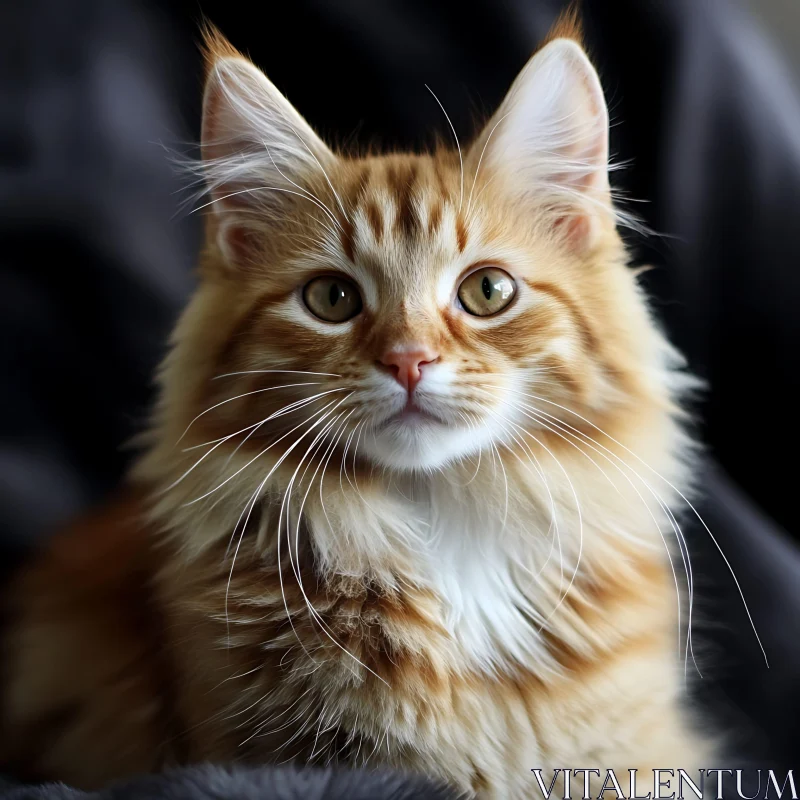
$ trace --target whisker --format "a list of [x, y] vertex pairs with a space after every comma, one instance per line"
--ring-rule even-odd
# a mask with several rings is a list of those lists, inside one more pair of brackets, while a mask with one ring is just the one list
[[[337, 437], [330, 448], [320, 479], [319, 486], [319, 495], [320, 505], [329, 527], [332, 532], [333, 528], [324, 505], [323, 494], [323, 484], [325, 471], [336, 448], [344, 432], [348, 419], [356, 410], [354, 407], [345, 417], [339, 429]], [[341, 471], [340, 473], [340, 485], [341, 483]]]
[[441, 109], [449, 125], [454, 137], [458, 151], [460, 166], [460, 189], [459, 214], [463, 204], [464, 182], [463, 159], [462, 152], [456, 131], [450, 118], [439, 99], [430, 87], [425, 83], [425, 88], [429, 91], [434, 98]]
[[248, 370], [225, 373], [215, 376], [211, 380], [215, 380], [226, 377], [253, 374], [292, 374], [335, 377], [342, 377], [338, 374], [323, 372], [317, 372], [298, 370], [257, 369], [255, 370]]
[[[559, 595], [562, 591], [564, 583], [563, 560], [563, 552], [560, 533], [556, 511], [555, 501], [546, 478], [546, 475], [537, 458], [529, 446], [511, 433], [510, 435], [519, 446], [528, 453], [545, 488], [550, 502], [551, 522], [548, 531], [553, 530], [553, 535], [551, 539], [551, 547], [546, 558], [537, 572], [533, 576], [537, 581], [549, 563], [556, 543], [558, 544], [560, 577], [559, 582]], [[499, 420], [504, 432], [508, 432], [507, 426], [513, 423], [487, 407], [481, 406], [485, 412], [492, 414]], [[511, 451], [527, 470], [527, 465], [511, 450]]]
[[[346, 648], [334, 637], [327, 624], [316, 611], [308, 598], [302, 583], [302, 578], [292, 559], [288, 525], [288, 504], [287, 506], [287, 547], [297, 583], [309, 610], [321, 629], [335, 645], [364, 669], [383, 683], [388, 687], [388, 683]], [[337, 416], [318, 436], [301, 459], [287, 487], [281, 509], [282, 514], [284, 504], [290, 495], [294, 482], [302, 464], [311, 451], [316, 441], [326, 435], [328, 431], [332, 429], [339, 417]], [[303, 509], [315, 477], [320, 467], [318, 465], [310, 481], [300, 506], [298, 513], [295, 536], [296, 556], [299, 560], [299, 537], [300, 523]]]
[[[158, 494], [162, 495], [167, 493], [179, 484], [212, 453], [220, 446], [234, 437], [247, 430], [252, 430], [245, 440], [264, 424], [295, 409], [300, 401], [296, 401], [269, 415], [269, 416], [259, 422], [216, 440], [188, 448], [184, 448], [183, 453], [211, 444], [215, 445], [205, 453], [188, 469], [176, 480]], [[241, 442], [227, 460], [224, 469], [244, 442]], [[332, 391], [313, 396], [317, 400], [320, 396], [341, 390], [332, 390]], [[303, 402], [303, 407], [314, 401], [310, 398], [307, 402]]]
[[[556, 425], [562, 430], [569, 429], [567, 433], [588, 446], [606, 460], [622, 475], [639, 497], [654, 523], [666, 549], [676, 588], [676, 596], [678, 600], [678, 635], [679, 641], [678, 650], [680, 655], [682, 649], [680, 644], [681, 630], [680, 620], [681, 616], [680, 591], [671, 553], [659, 524], [646, 501], [629, 477], [617, 464], [596, 447], [607, 449], [587, 435], [552, 416], [526, 404], [520, 405], [529, 409], [538, 416], [534, 417], [524, 411], [522, 413], [541, 424], [577, 449], [597, 467], [604, 474], [597, 463], [573, 442], [567, 439], [552, 426]], [[667, 504], [644, 478], [609, 449], [608, 452], [630, 471], [640, 481], [653, 497], [667, 517], [677, 541], [687, 578], [688, 598], [688, 617], [686, 659], [690, 653], [696, 669], [702, 679], [702, 675], [694, 655], [692, 639], [693, 593], [694, 582], [688, 546], [679, 524]], [[546, 422], [543, 417], [550, 417], [551, 423]]]
[[226, 442], [242, 433], [259, 427], [275, 418], [291, 413], [291, 412], [310, 404], [315, 400], [325, 395], [339, 391], [344, 391], [344, 389], [335, 389], [310, 396], [293, 402], [272, 413], [264, 419], [240, 429], [233, 433], [219, 438], [183, 448], [181, 452], [189, 452], [222, 442]]
[[340, 198], [330, 179], [328, 174], [314, 152], [308, 146], [304, 139], [299, 134], [291, 125], [287, 119], [286, 123], [294, 133], [312, 157], [316, 162], [320, 169], [336, 199], [340, 209], [345, 219], [349, 221], [348, 216]]
[[367, 508], [374, 511], [369, 503], [365, 499], [358, 483], [357, 474], [355, 468], [357, 454], [361, 439], [362, 434], [366, 428], [366, 421], [361, 423], [361, 424], [353, 453], [353, 482], [352, 484], [360, 498]]
[[[463, 484], [463, 487], [469, 486], [476, 478], [480, 470], [482, 454], [482, 448], [478, 448], [477, 457], [477, 464], [474, 472], [470, 480]], [[477, 426], [474, 420], [470, 420], [467, 414], [463, 412], [459, 412], [459, 414], [472, 432], [477, 430]]]
[[622, 448], [675, 492], [684, 501], [708, 534], [724, 561], [733, 579], [755, 637], [757, 641], [766, 665], [769, 669], [769, 661], [758, 633], [738, 579], [728, 559], [717, 540], [702, 517], [694, 506], [683, 493], [666, 478], [659, 473], [634, 452], [586, 418], [574, 411], [555, 402], [531, 394], [530, 397], [556, 407], [571, 414], [592, 427], [612, 442]]
[[199, 418], [221, 406], [239, 399], [257, 394], [280, 389], [293, 388], [301, 386], [314, 385], [320, 385], [320, 382], [310, 382], [306, 383], [301, 383], [262, 388], [243, 393], [220, 402], [208, 408], [196, 416], [189, 424], [186, 429], [177, 441], [176, 445], [180, 443], [186, 435], [191, 427]]
[[[267, 481], [283, 462], [297, 445], [315, 428], [334, 412], [338, 406], [334, 406], [335, 401], [334, 400], [305, 420], [280, 439], [284, 438], [299, 428], [317, 418], [316, 422], [306, 431], [298, 437], [292, 445], [279, 458], [257, 488], [251, 498], [255, 505], [255, 499], [263, 488]], [[226, 553], [226, 557], [229, 550], [239, 524], [240, 524], [250, 502], [249, 500], [239, 517], [235, 526]], [[252, 505], [247, 514], [247, 519], [245, 522], [245, 528], [252, 509]], [[269, 446], [272, 446], [281, 440], [277, 440]], [[334, 405], [328, 412], [324, 411]], [[249, 464], [242, 468], [249, 466]]]
[[481, 152], [474, 176], [468, 200], [467, 211], [467, 215], [470, 216], [472, 199], [479, 172], [484, 156], [486, 150], [490, 140], [496, 129], [504, 119], [508, 117], [511, 112], [508, 112], [499, 119], [492, 128], [488, 135]]
[[507, 521], [509, 503], [509, 494], [507, 474], [499, 451], [494, 443], [491, 444], [497, 455], [503, 475], [504, 481], [505, 499], [504, 511], [501, 528], [501, 534], [505, 529]]
[[[260, 186], [239, 190], [220, 196], [195, 208], [191, 213], [193, 214], [219, 202], [241, 194], [251, 193], [256, 193], [262, 191], [274, 191], [281, 192], [297, 196], [307, 200], [318, 206], [324, 213], [329, 214], [326, 207], [307, 195], [303, 194], [299, 192], [278, 187], [266, 186]], [[341, 230], [343, 226], [334, 218], [334, 222]]]
[[307, 189], [299, 185], [286, 176], [280, 169], [275, 162], [271, 152], [265, 142], [262, 140], [264, 146], [274, 167], [283, 178], [290, 184], [294, 186], [302, 192], [309, 199], [314, 201], [318, 205], [324, 209], [331, 221], [341, 226], [338, 222], [335, 217], [326, 204], [315, 195]]
[[[690, 652], [698, 674], [702, 676], [694, 656], [691, 635], [693, 584], [691, 565], [688, 559], [688, 552], [684, 555], [685, 542], [681, 543], [682, 534], [676, 520], [664, 502], [635, 470], [631, 470], [647, 488], [670, 520], [678, 542], [687, 577], [689, 592], [689, 625], [687, 633], [687, 657]], [[673, 560], [661, 527], [644, 498], [631, 480], [616, 463], [607, 457], [590, 443], [579, 439], [611, 464], [625, 479], [640, 499], [652, 520], [666, 549], [676, 589], [678, 625], [678, 653], [680, 657], [682, 651], [681, 642], [681, 594]], [[599, 465], [585, 451], [554, 428], [552, 425], [560, 422], [553, 417], [553, 423], [549, 424], [544, 420], [527, 413], [523, 408], [528, 408], [536, 414], [543, 413], [525, 404], [514, 404], [524, 415], [536, 421], [571, 445], [593, 464], [610, 483], [619, 494], [619, 489]], [[626, 468], [631, 468], [621, 461]]]
[[[220, 483], [214, 488], [197, 498], [184, 504], [186, 506], [192, 505], [203, 500], [220, 489], [240, 474], [273, 447], [281, 441], [289, 436], [316, 416], [324, 411], [336, 402], [335, 400], [327, 404], [321, 409], [270, 444], [235, 472]], [[291, 449], [281, 457], [278, 464], [282, 463], [282, 461], [291, 450]], [[318, 420], [312, 428], [316, 426], [322, 420]]]
[[[360, 423], [354, 427], [349, 434], [346, 440], [339, 471], [339, 478], [340, 492], [344, 493], [343, 480], [343, 470], [346, 475], [346, 464], [348, 451], [353, 438], [361, 423]], [[349, 476], [347, 476], [349, 482], [350, 481]]]
[[[539, 439], [532, 434], [509, 419], [498, 414], [508, 423], [515, 427], [523, 433], [533, 439], [553, 460], [563, 474], [569, 486], [575, 502], [575, 506], [578, 518], [579, 538], [579, 549], [575, 567], [569, 582], [565, 591], [561, 596], [558, 602], [546, 619], [545, 623], [551, 619], [561, 605], [568, 594], [576, 578], [582, 556], [584, 540], [584, 531], [583, 520], [580, 505], [577, 494], [571, 479], [561, 463], [547, 446], [542, 443]], [[540, 629], [544, 628], [544, 623]]]
[[285, 407], [278, 413], [271, 415], [253, 427], [247, 435], [236, 447], [228, 457], [223, 468], [224, 470], [236, 454], [253, 435], [258, 431], [260, 427], [273, 419], [293, 412], [304, 408], [319, 399], [332, 393], [337, 393], [345, 389], [333, 389], [294, 402]]
[[[260, 494], [269, 479], [298, 444], [318, 425], [328, 416], [351, 395], [347, 395], [335, 405], [329, 412], [319, 419], [290, 446], [276, 462], [256, 489], [236, 523], [231, 542], [246, 509], [247, 514], [235, 549], [226, 588], [225, 601], [225, 613], [229, 644], [230, 647], [230, 637], [228, 607], [230, 589], [236, 558], [244, 536], [251, 515]], [[278, 547], [277, 561], [279, 580], [281, 587], [281, 591], [288, 620], [300, 645], [305, 651], [305, 646], [296, 631], [288, 607], [283, 586], [280, 552], [280, 518], [277, 541]], [[314, 659], [306, 652], [312, 660]]]

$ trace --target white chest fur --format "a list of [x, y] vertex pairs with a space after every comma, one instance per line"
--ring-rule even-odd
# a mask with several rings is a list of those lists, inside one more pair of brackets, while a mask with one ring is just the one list
[[421, 546], [417, 554], [418, 579], [428, 585], [441, 599], [444, 625], [467, 664], [482, 671], [492, 672], [508, 661], [553, 666], [544, 645], [541, 629], [558, 602], [558, 583], [566, 587], [574, 568], [575, 555], [565, 541], [557, 541], [550, 516], [513, 496], [507, 500], [500, 475], [500, 491], [484, 491], [473, 485], [466, 486], [444, 480], [427, 480], [411, 487], [404, 505], [410, 525], [418, 531]]

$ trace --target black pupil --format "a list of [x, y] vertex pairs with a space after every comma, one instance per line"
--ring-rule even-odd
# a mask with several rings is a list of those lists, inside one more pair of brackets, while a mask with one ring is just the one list
[[482, 291], [487, 300], [491, 299], [493, 288], [492, 284], [488, 276], [485, 276], [482, 281], [481, 285]]
[[340, 289], [337, 283], [332, 283], [329, 293], [329, 299], [331, 306], [335, 306], [338, 302], [340, 298], [344, 296], [344, 293]]

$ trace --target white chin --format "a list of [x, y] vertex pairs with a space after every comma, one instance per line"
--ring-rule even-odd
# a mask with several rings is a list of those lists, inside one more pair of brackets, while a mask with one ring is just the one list
[[362, 445], [364, 453], [375, 462], [389, 468], [404, 470], [428, 470], [440, 468], [449, 463], [476, 452], [483, 446], [484, 442], [474, 429], [459, 428], [428, 420], [396, 420], [384, 425], [365, 437]]

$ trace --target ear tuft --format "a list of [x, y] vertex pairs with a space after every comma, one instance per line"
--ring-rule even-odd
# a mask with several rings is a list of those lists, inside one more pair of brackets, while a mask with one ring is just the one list
[[231, 44], [230, 42], [214, 24], [208, 20], [204, 20], [201, 27], [201, 40], [200, 48], [205, 66], [205, 75], [207, 80], [216, 62], [223, 59], [232, 59], [237, 58], [248, 61], [247, 57]]
[[580, 0], [573, 0], [559, 15], [547, 34], [540, 44], [538, 50], [542, 49], [552, 42], [558, 39], [567, 39], [573, 41], [585, 50], [583, 22], [580, 7]]

